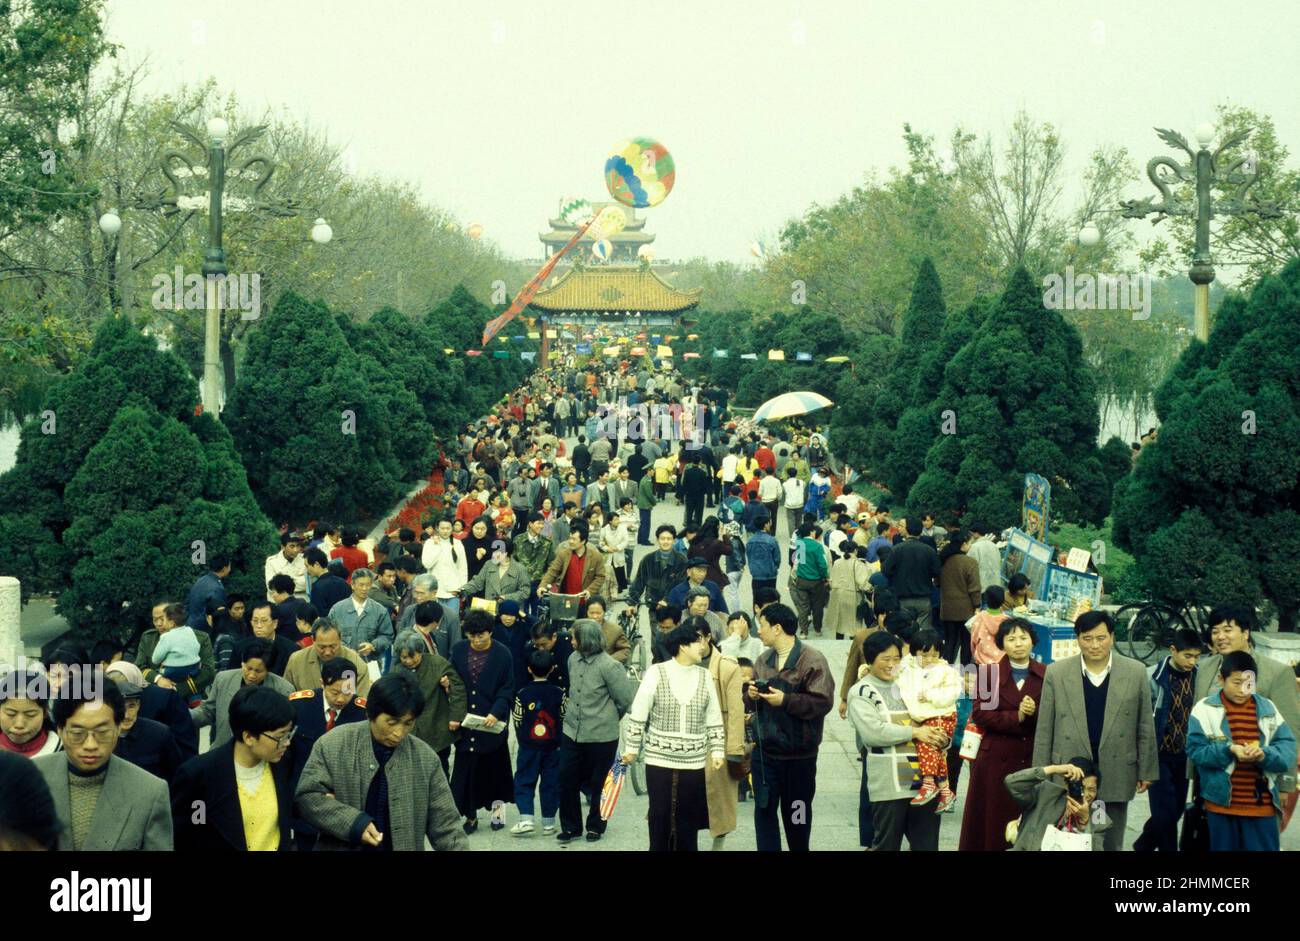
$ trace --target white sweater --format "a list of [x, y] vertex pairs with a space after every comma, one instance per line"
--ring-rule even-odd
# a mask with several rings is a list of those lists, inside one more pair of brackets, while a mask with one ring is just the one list
[[725, 759], [725, 738], [720, 707], [712, 678], [707, 670], [697, 665], [685, 666], [672, 659], [652, 666], [642, 680], [630, 710], [626, 741], [626, 751], [638, 751], [644, 742], [646, 764], [658, 767], [682, 770], [703, 770], [709, 757]]

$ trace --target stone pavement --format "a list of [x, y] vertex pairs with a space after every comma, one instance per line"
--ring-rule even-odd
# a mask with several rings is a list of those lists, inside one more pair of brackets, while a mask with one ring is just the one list
[[[839, 718], [837, 708], [826, 719], [824, 740], [819, 754], [816, 798], [813, 805], [812, 849], [816, 851], [859, 851], [857, 820], [862, 765], [858, 760], [852, 724]], [[645, 821], [648, 798], [636, 795], [629, 780], [625, 786], [604, 838], [594, 845], [581, 840], [564, 845], [537, 829], [531, 836], [513, 837], [508, 828], [519, 818], [513, 806], [508, 809], [507, 828], [494, 833], [487, 827], [487, 813], [480, 815], [480, 830], [468, 838], [475, 850], [592, 852], [604, 850], [645, 851], [649, 845]], [[944, 814], [940, 834], [940, 850], [956, 850], [964, 811], [967, 776], [963, 772], [954, 813]], [[725, 850], [755, 850], [752, 802], [738, 805], [738, 828], [725, 840]], [[813, 637], [808, 642], [826, 656], [836, 681], [837, 696], [850, 641]], [[1130, 804], [1126, 846], [1131, 846], [1149, 815], [1147, 799], [1141, 795]], [[666, 522], [680, 526], [685, 511], [670, 499], [653, 510], [652, 528]], [[740, 590], [743, 611], [753, 611], [749, 573], [743, 575]], [[1285, 850], [1300, 849], [1300, 826], [1283, 833], [1282, 845]], [[776, 535], [784, 549], [788, 542], [784, 512]], [[784, 585], [788, 573], [783, 569], [778, 582], [784, 601], [790, 602]], [[703, 850], [710, 849], [711, 837], [702, 830], [698, 845]], [[651, 549], [637, 546], [635, 562]], [[627, 606], [614, 602], [612, 609], [615, 615]], [[706, 508], [706, 517], [714, 513], [716, 508]], [[577, 441], [568, 440], [570, 450]], [[512, 731], [511, 752], [515, 750]]]

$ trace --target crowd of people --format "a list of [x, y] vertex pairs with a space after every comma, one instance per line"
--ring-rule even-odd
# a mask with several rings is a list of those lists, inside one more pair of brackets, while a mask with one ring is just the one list
[[[864, 497], [817, 432], [773, 433], [732, 415], [724, 390], [694, 386], [674, 370], [576, 362], [570, 354], [563, 367], [541, 372], [442, 450], [442, 504], [415, 528], [394, 528], [372, 543], [361, 529], [317, 521], [305, 533], [283, 526], [280, 551], [264, 561], [265, 591], [250, 598], [227, 589], [231, 560], [215, 556], [184, 598], [158, 599], [149, 626], [127, 643], [64, 644], [42, 663], [19, 665], [0, 680], [0, 845], [65, 849], [404, 850], [469, 848], [482, 822], [519, 836], [599, 842], [610, 822], [601, 789], [611, 770], [644, 761], [650, 850], [696, 850], [701, 830], [723, 849], [742, 802], [753, 804], [756, 849], [810, 849], [819, 752], [830, 712], [853, 727], [862, 761], [858, 839], [866, 850], [937, 849], [943, 816], [955, 812], [962, 765], [969, 762], [961, 850], [1122, 849], [1129, 802], [1147, 792], [1152, 813], [1134, 848], [1175, 851], [1190, 779], [1197, 805], [1182, 831], [1216, 849], [1275, 849], [1295, 794], [1300, 693], [1290, 669], [1252, 651], [1254, 609], [1226, 604], [1212, 612], [1210, 637], [1180, 630], [1167, 656], [1149, 669], [1113, 650], [1115, 623], [1101, 610], [1075, 620], [1080, 653], [1045, 666], [1032, 655], [1039, 630], [1026, 614], [1032, 588], [1023, 574], [1004, 579], [998, 533], [979, 521], [964, 527], [924, 512], [904, 518]], [[840, 687], [816, 638], [849, 641]], [[666, 522], [670, 501], [684, 510], [681, 527]], [[747, 573], [752, 604], [740, 601]]]

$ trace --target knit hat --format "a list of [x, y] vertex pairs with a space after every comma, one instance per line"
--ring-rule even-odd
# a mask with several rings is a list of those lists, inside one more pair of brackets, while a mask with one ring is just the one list
[[147, 684], [140, 668], [135, 664], [123, 661], [118, 661], [109, 665], [105, 671], [106, 677], [115, 681], [118, 685], [125, 698], [129, 698], [140, 695], [143, 689]]
[[519, 616], [520, 612], [520, 605], [517, 601], [511, 600], [506, 600], [498, 603], [498, 614], [505, 615]]

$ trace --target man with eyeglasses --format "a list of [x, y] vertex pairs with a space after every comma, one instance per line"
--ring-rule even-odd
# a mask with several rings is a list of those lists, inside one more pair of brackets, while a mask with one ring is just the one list
[[303, 770], [296, 791], [297, 814], [320, 833], [319, 850], [346, 850], [423, 851], [426, 836], [435, 851], [468, 850], [468, 842], [438, 755], [428, 744], [409, 734], [425, 705], [424, 695], [414, 680], [402, 674], [390, 674], [373, 683], [365, 706], [369, 721], [339, 726], [317, 740]]
[[293, 815], [293, 794], [290, 763], [282, 761], [295, 734], [294, 713], [286, 695], [265, 686], [255, 685], [242, 687], [230, 701], [228, 719], [233, 738], [182, 765], [171, 786], [171, 809], [177, 851], [285, 851], [293, 849], [290, 833]]
[[126, 713], [126, 701], [117, 686], [97, 671], [93, 681], [84, 688], [68, 688], [53, 700], [53, 719], [65, 751], [33, 759], [49, 787], [62, 828], [57, 849], [105, 851], [128, 850], [172, 851], [173, 847], [172, 820], [165, 781], [113, 754]]
[[1033, 767], [1068, 764], [1076, 754], [1091, 758], [1099, 772], [1100, 782], [1093, 810], [1096, 823], [1108, 823], [1103, 839], [1105, 851], [1123, 850], [1128, 804], [1136, 794], [1144, 793], [1160, 774], [1149, 681], [1142, 663], [1114, 652], [1114, 623], [1105, 611], [1087, 611], [1076, 619], [1074, 627], [1081, 653], [1049, 664], [1045, 675], [1034, 740]]

